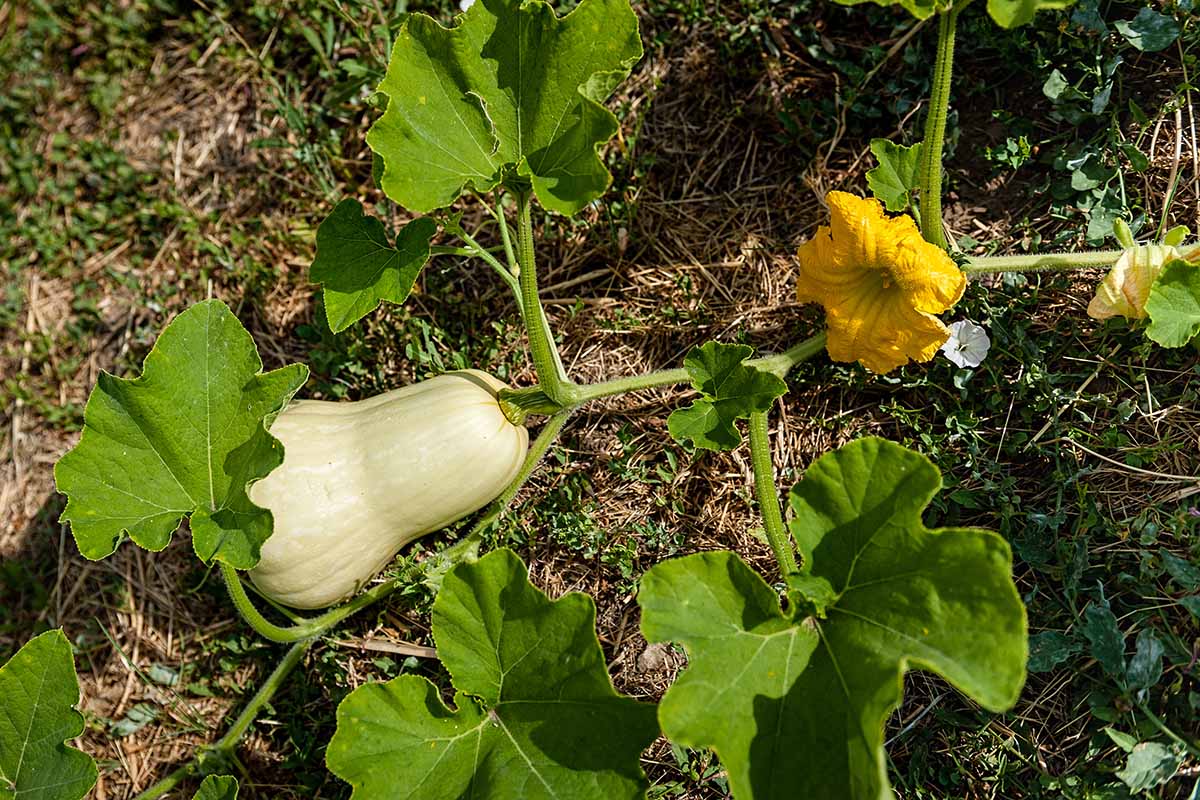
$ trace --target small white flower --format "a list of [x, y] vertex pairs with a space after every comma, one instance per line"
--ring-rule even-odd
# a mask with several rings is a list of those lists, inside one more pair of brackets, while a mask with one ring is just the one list
[[460, 0], [459, 5], [461, 12], [465, 12], [474, 4], [475, 0]]
[[940, 350], [951, 362], [960, 367], [978, 367], [986, 357], [990, 347], [990, 340], [983, 327], [968, 320], [960, 320], [949, 325], [950, 336]]

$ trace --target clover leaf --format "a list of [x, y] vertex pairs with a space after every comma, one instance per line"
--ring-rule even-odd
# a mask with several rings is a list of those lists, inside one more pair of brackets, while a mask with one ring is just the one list
[[317, 232], [317, 255], [309, 270], [312, 282], [322, 284], [326, 316], [332, 332], [340, 332], [377, 308], [381, 302], [403, 303], [410, 293], [417, 277], [430, 258], [430, 241], [438, 229], [433, 219], [422, 217], [409, 222], [396, 237], [393, 245], [380, 219], [365, 214], [358, 200], [344, 199], [320, 225]]
[[157, 552], [166, 547], [182, 519], [189, 516], [194, 550], [203, 561], [220, 560], [242, 570], [253, 567], [272, 528], [271, 513], [254, 505], [246, 495], [247, 484], [266, 475], [282, 461], [282, 446], [265, 431], [264, 419], [282, 408], [307, 379], [307, 368], [296, 364], [265, 373], [251, 336], [223, 303], [212, 299], [192, 306], [169, 323], [145, 360], [141, 377], [127, 380], [102, 373], [87, 402], [82, 440], [55, 465], [56, 486], [69, 500], [60, 520], [69, 523], [82, 555], [95, 561], [111, 554], [127, 534], [140, 547]]
[[0, 670], [0, 800], [78, 800], [86, 795], [97, 781], [97, 769], [91, 757], [64, 744], [84, 732], [84, 719], [76, 709], [80, 695], [71, 646], [60, 628], [30, 639]]
[[786, 383], [778, 376], [743, 363], [754, 351], [750, 346], [709, 342], [700, 347], [693, 348], [685, 358], [685, 365], [694, 387], [702, 396], [689, 407], [674, 411], [668, 418], [668, 430], [677, 441], [692, 440], [698, 448], [713, 450], [729, 450], [740, 444], [741, 436], [734, 424], [736, 420], [748, 418], [752, 412], [769, 410], [774, 400], [788, 391]]
[[203, 781], [193, 800], [237, 800], [239, 785], [235, 778], [227, 776], [207, 776]]
[[679, 745], [713, 748], [729, 772], [732, 794], [740, 800], [805, 797], [874, 800], [890, 797], [883, 744], [883, 723], [901, 701], [902, 677], [908, 666], [935, 671], [988, 709], [1000, 711], [1014, 704], [1024, 680], [1027, 642], [1024, 610], [1011, 579], [1011, 549], [997, 534], [977, 529], [926, 529], [920, 514], [942, 483], [937, 469], [921, 455], [879, 438], [855, 441], [817, 460], [791, 492], [792, 533], [804, 558], [804, 580], [788, 582], [801, 600], [782, 610], [778, 593], [733, 552], [709, 552], [663, 562], [646, 572], [637, 599], [643, 610], [642, 628], [648, 642], [680, 642], [688, 651], [689, 665], [661, 701], [659, 715], [664, 733]]
[[868, 186], [873, 196], [883, 202], [888, 211], [896, 212], [907, 211], [912, 201], [912, 193], [919, 186], [918, 176], [920, 164], [921, 143], [911, 146], [898, 145], [886, 139], [872, 139], [870, 147], [879, 164], [866, 173]]
[[1145, 333], [1151, 340], [1165, 347], [1174, 348], [1183, 346], [1200, 334], [1200, 266], [1179, 259], [1166, 264], [1151, 286], [1144, 308], [1151, 321]]
[[412, 211], [425, 213], [448, 205], [467, 189], [486, 192], [503, 181], [512, 188], [530, 184], [543, 207], [572, 215], [605, 191], [611, 178], [596, 150], [617, 131], [617, 119], [602, 104], [643, 54], [635, 15], [628, 0], [584, 0], [562, 19], [543, 0], [478, 0], [448, 29], [423, 13], [409, 16], [397, 37], [386, 74], [378, 90], [389, 98], [386, 111], [367, 133], [368, 145], [385, 160], [381, 186], [389, 197]]
[[554, 601], [529, 583], [526, 565], [510, 550], [498, 550], [473, 563], [459, 564], [447, 574], [432, 610], [432, 627], [439, 654], [456, 688], [453, 711], [445, 705], [435, 684], [411, 674], [356, 689], [338, 706], [336, 731], [326, 754], [329, 769], [354, 787], [353, 800], [496, 798], [603, 800], [643, 797], [646, 786], [638, 755], [657, 735], [654, 708], [614, 692], [595, 631], [595, 605], [589, 596], [572, 592]]

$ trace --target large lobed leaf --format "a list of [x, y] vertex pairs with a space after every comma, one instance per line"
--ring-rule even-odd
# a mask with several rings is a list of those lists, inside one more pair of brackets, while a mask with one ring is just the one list
[[386, 164], [380, 185], [388, 196], [408, 209], [424, 213], [449, 205], [468, 187], [487, 192], [501, 182], [529, 182], [542, 205], [565, 214], [573, 214], [605, 191], [611, 179], [596, 149], [616, 132], [617, 120], [602, 104], [642, 55], [636, 17], [627, 0], [585, 0], [561, 20], [543, 0], [477, 0], [449, 30], [423, 14], [410, 15], [397, 37], [380, 91], [388, 97], [388, 108], [367, 134], [367, 142]]
[[685, 366], [700, 397], [689, 406], [672, 412], [668, 419], [668, 430], [677, 441], [691, 440], [699, 448], [713, 450], [730, 450], [742, 441], [734, 422], [749, 417], [752, 412], [769, 410], [775, 399], [787, 392], [786, 383], [778, 376], [743, 363], [754, 352], [750, 346], [709, 342], [700, 347], [694, 347], [685, 358]]
[[430, 258], [430, 242], [438, 228], [432, 219], [422, 217], [408, 223], [391, 242], [382, 222], [375, 217], [364, 214], [361, 204], [355, 199], [344, 199], [320, 225], [317, 232], [317, 253], [309, 271], [312, 282], [323, 284], [323, 297], [328, 324], [333, 332], [340, 332], [377, 308], [381, 302], [402, 303], [411, 292], [418, 275]]
[[643, 611], [642, 627], [648, 642], [675, 641], [686, 646], [691, 664], [661, 700], [659, 716], [665, 734], [682, 745], [713, 748], [729, 772], [733, 794], [739, 800], [793, 798], [889, 799], [883, 725], [901, 699], [903, 673], [910, 665], [937, 672], [988, 709], [1001, 710], [1013, 705], [1023, 684], [1027, 645], [1025, 614], [1011, 579], [1011, 553], [1005, 541], [991, 532], [971, 529], [925, 529], [920, 512], [940, 487], [940, 474], [925, 457], [882, 439], [863, 439], [818, 459], [791, 492], [792, 530], [804, 558], [803, 575], [790, 581], [793, 602], [785, 613], [775, 592], [733, 552], [703, 553], [661, 563], [645, 573], [638, 599]]
[[447, 574], [432, 610], [432, 627], [439, 654], [456, 688], [455, 711], [445, 706], [437, 688], [425, 678], [406, 676], [356, 689], [338, 707], [336, 732], [326, 753], [329, 769], [354, 787], [353, 800], [456, 800], [460, 798], [530, 800], [557, 798], [612, 800], [643, 797], [646, 786], [638, 755], [657, 735], [654, 708], [614, 692], [594, 629], [595, 607], [589, 596], [573, 592], [553, 602], [529, 583], [526, 567], [512, 551], [498, 550], [473, 563], [458, 565]]
[[887, 210], [893, 212], [903, 212], [908, 210], [913, 200], [913, 193], [919, 186], [921, 143], [910, 146], [898, 145], [886, 139], [879, 138], [871, 140], [870, 149], [879, 164], [865, 173], [871, 194], [882, 202]]
[[97, 769], [91, 757], [64, 744], [84, 732], [83, 716], [76, 709], [80, 695], [70, 644], [61, 630], [51, 630], [27, 642], [0, 670], [0, 800], [77, 800], [85, 796], [97, 781]]
[[1060, 9], [1067, 8], [1074, 4], [1075, 0], [988, 0], [988, 12], [997, 23], [1003, 27], [1011, 29], [1031, 22], [1038, 11]]
[[[1073, 4], [1076, 0], [988, 0], [987, 9], [992, 19], [1005, 28], [1014, 28], [1030, 22], [1038, 11], [1065, 8]], [[873, 2], [882, 6], [899, 5], [918, 19], [925, 19], [936, 13], [945, 13], [953, 4], [951, 0], [835, 0], [842, 5], [856, 5], [867, 2]]]
[[1151, 320], [1146, 332], [1149, 338], [1162, 346], [1174, 348], [1183, 346], [1200, 335], [1200, 266], [1181, 259], [1167, 263], [1152, 284], [1145, 302], [1145, 311]]
[[265, 373], [251, 336], [222, 302], [208, 299], [182, 312], [165, 328], [144, 363], [141, 377], [123, 380], [103, 372], [87, 403], [82, 440], [55, 465], [56, 488], [69, 498], [61, 519], [69, 523], [81, 553], [91, 560], [109, 556], [126, 535], [142, 547], [156, 552], [166, 547], [182, 519], [190, 515], [193, 548], [203, 561], [221, 560], [241, 570], [253, 567], [272, 528], [271, 512], [253, 505], [246, 495], [247, 484], [266, 475], [282, 461], [282, 446], [265, 431], [264, 419], [279, 410], [305, 382], [308, 368], [296, 364]]

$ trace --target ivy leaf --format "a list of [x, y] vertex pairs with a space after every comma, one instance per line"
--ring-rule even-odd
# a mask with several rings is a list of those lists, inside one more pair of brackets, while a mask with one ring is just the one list
[[1171, 16], [1160, 13], [1149, 7], [1143, 7], [1133, 19], [1128, 21], [1117, 21], [1114, 26], [1129, 43], [1137, 49], [1144, 52], [1158, 52], [1168, 47], [1178, 39], [1181, 31], [1179, 23]]
[[364, 213], [360, 203], [352, 198], [341, 201], [319, 227], [317, 233], [317, 254], [310, 270], [311, 281], [322, 284], [326, 316], [332, 332], [340, 332], [376, 309], [382, 301], [400, 304], [409, 296], [418, 275], [430, 258], [430, 241], [438, 229], [431, 218], [422, 217], [409, 222], [391, 243], [382, 221]]
[[741, 442], [741, 436], [734, 424], [736, 420], [749, 417], [752, 412], [769, 410], [774, 400], [787, 392], [786, 383], [777, 376], [742, 363], [754, 352], [750, 346], [710, 342], [691, 350], [684, 361], [694, 387], [702, 396], [689, 407], [674, 411], [668, 418], [668, 430], [677, 441], [692, 440], [698, 448], [713, 450], [731, 450]]
[[61, 629], [46, 632], [30, 640], [0, 669], [0, 800], [78, 800], [86, 795], [97, 781], [97, 769], [91, 757], [64, 744], [84, 732], [84, 718], [75, 708], [81, 698], [70, 645]]
[[686, 646], [690, 663], [661, 701], [659, 716], [665, 734], [680, 745], [713, 748], [729, 773], [732, 794], [740, 800], [801, 797], [870, 800], [889, 797], [883, 738], [884, 721], [901, 700], [902, 676], [909, 665], [935, 671], [988, 709], [1000, 711], [1014, 704], [1024, 680], [1027, 642], [1025, 615], [1011, 577], [1011, 549], [997, 534], [977, 529], [925, 529], [920, 514], [941, 485], [938, 470], [921, 455], [879, 438], [858, 440], [818, 459], [791, 492], [792, 532], [804, 557], [804, 572], [828, 581], [835, 593], [821, 617], [781, 610], [778, 593], [732, 552], [703, 553], [660, 563], [645, 573], [638, 598], [643, 610], [642, 628], [648, 642], [676, 641]]
[[237, 800], [239, 787], [236, 779], [228, 776], [207, 776], [192, 800]]
[[990, 15], [1001, 27], [1011, 29], [1031, 22], [1038, 11], [1047, 10], [1063, 9], [1071, 6], [1076, 0], [988, 0], [987, 8]]
[[912, 193], [918, 186], [921, 147], [920, 143], [910, 146], [898, 145], [886, 139], [872, 139], [870, 147], [879, 164], [867, 172], [867, 182], [872, 195], [883, 202], [888, 211], [896, 212], [907, 211], [912, 201]]
[[444, 705], [436, 685], [412, 674], [355, 689], [338, 707], [336, 732], [326, 753], [329, 770], [354, 786], [353, 800], [392, 800], [419, 795], [422, 800], [490, 799], [495, 798], [602, 800], [643, 797], [646, 786], [638, 755], [657, 735], [654, 708], [614, 692], [594, 629], [595, 605], [589, 596], [572, 592], [553, 602], [529, 583], [526, 565], [510, 550], [498, 550], [473, 563], [458, 564], [445, 578], [432, 610], [432, 627], [439, 654], [456, 688], [453, 710]]
[[611, 178], [596, 150], [617, 131], [617, 118], [602, 105], [642, 54], [637, 19], [628, 0], [583, 0], [570, 14], [558, 19], [550, 4], [539, 0], [478, 0], [448, 29], [424, 14], [411, 14], [399, 32], [380, 91], [388, 97], [388, 108], [367, 134], [368, 143], [386, 162], [381, 184], [387, 195], [408, 209], [424, 213], [449, 205], [469, 187], [486, 192], [502, 182], [511, 187], [530, 184], [543, 207], [571, 215], [604, 192]]
[[145, 360], [141, 378], [120, 379], [103, 372], [87, 403], [82, 440], [55, 465], [56, 486], [69, 500], [60, 520], [69, 523], [81, 553], [93, 561], [110, 555], [126, 535], [143, 548], [154, 551], [164, 550], [182, 519], [190, 515], [194, 551], [205, 561], [220, 560], [242, 570], [253, 567], [272, 528], [271, 512], [253, 505], [246, 495], [247, 484], [266, 475], [282, 461], [282, 446], [264, 429], [264, 418], [278, 411], [305, 382], [308, 368], [295, 364], [265, 374], [252, 337], [223, 303], [210, 299], [192, 306], [169, 323]]
[[1200, 267], [1181, 260], [1176, 260], [1165, 265], [1151, 287], [1144, 309], [1151, 320], [1146, 332], [1149, 338], [1162, 346], [1174, 348], [1184, 346], [1200, 333]]

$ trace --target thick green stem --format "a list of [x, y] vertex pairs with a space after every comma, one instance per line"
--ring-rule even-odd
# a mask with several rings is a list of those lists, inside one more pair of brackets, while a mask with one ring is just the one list
[[749, 420], [749, 437], [756, 498], [759, 506], [768, 540], [784, 577], [798, 571], [793, 543], [783, 521], [778, 492], [775, 480], [768, 430], [768, 412], [756, 411], [751, 414]]
[[[1111, 250], [1089, 251], [1069, 253], [1010, 256], [967, 257], [963, 270], [966, 274], [973, 275], [1011, 272], [1066, 271], [1112, 267], [1125, 251], [1121, 249]], [[1186, 260], [1195, 260], [1200, 257], [1200, 244], [1190, 247], [1178, 248], [1180, 256]]]
[[1122, 255], [1123, 250], [1106, 250], [1070, 253], [1012, 256], [968, 257], [962, 271], [969, 275], [975, 275], [1011, 272], [1050, 271], [1067, 271], [1108, 267], [1115, 263]]
[[272, 699], [289, 675], [301, 662], [306, 653], [316, 640], [315, 637], [295, 642], [224, 735], [210, 749], [221, 756], [231, 754], [259, 713]]
[[953, 58], [957, 17], [968, 2], [959, 2], [939, 16], [938, 45], [921, 155], [919, 182], [920, 194], [920, 216], [923, 236], [929, 242], [945, 249], [947, 245], [943, 228], [941, 197], [943, 185], [942, 172], [943, 151], [953, 69]]
[[205, 760], [227, 761], [259, 713], [272, 699], [288, 676], [300, 663], [315, 640], [311, 638], [295, 642], [223, 736], [214, 744], [200, 749], [193, 761], [174, 771], [168, 776], [137, 796], [134, 800], [154, 800], [169, 792], [185, 780], [198, 773]]
[[523, 191], [517, 195], [519, 212], [518, 221], [518, 248], [519, 273], [518, 280], [522, 308], [530, 343], [530, 351], [540, 384], [551, 399], [561, 407], [571, 406], [572, 385], [567, 379], [539, 297], [535, 260], [531, 214], [531, 194]]
[[[685, 368], [675, 368], [590, 384], [574, 385], [572, 395], [572, 408], [597, 399], [644, 389], [675, 385], [690, 381], [690, 376]], [[827, 334], [821, 333], [807, 339], [780, 354], [749, 360], [745, 363], [784, 378], [793, 367], [819, 353], [825, 346]], [[531, 413], [545, 413], [544, 408], [553, 408], [553, 402], [546, 391], [540, 386], [514, 390], [501, 390], [500, 395], [502, 404], [507, 402], [524, 407]]]
[[404, 585], [405, 578], [399, 578], [377, 585], [357, 596], [347, 603], [301, 623], [288, 627], [278, 626], [266, 619], [257, 608], [247, 594], [236, 569], [222, 562], [220, 568], [230, 597], [235, 607], [250, 626], [263, 637], [275, 642], [290, 643], [320, 636], [354, 613], [388, 596]]

